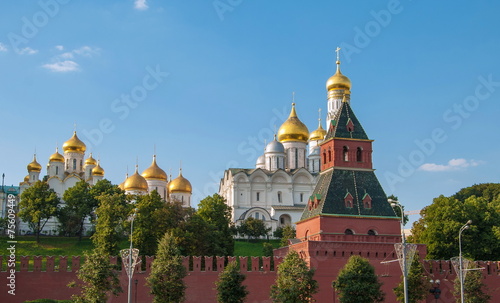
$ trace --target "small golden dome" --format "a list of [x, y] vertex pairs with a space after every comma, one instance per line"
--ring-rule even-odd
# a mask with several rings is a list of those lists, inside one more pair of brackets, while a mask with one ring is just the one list
[[60, 162], [64, 163], [65, 161], [64, 156], [62, 155], [58, 152], [58, 148], [56, 148], [56, 152], [49, 157], [49, 162]]
[[100, 161], [98, 161], [97, 164], [97, 166], [92, 169], [92, 175], [95, 176], [104, 176], [104, 170], [100, 165]]
[[126, 181], [128, 178], [128, 174], [127, 172], [125, 180], [117, 186], [122, 190], [126, 190], [124, 188], [124, 185]]
[[157, 165], [156, 160], [156, 155], [153, 156], [153, 161], [150, 167], [143, 171], [142, 175], [145, 179], [150, 180], [156, 180], [167, 181], [167, 175], [164, 170], [163, 170]]
[[66, 154], [66, 152], [71, 152], [84, 153], [86, 149], [86, 146], [83, 141], [80, 140], [77, 135], [75, 131], [72, 137], [67, 141], [63, 144], [63, 150]]
[[92, 157], [92, 153], [91, 152], [89, 156], [85, 161], [85, 165], [97, 165], [97, 161]]
[[42, 166], [38, 163], [36, 159], [36, 155], [35, 154], [32, 162], [28, 164], [27, 168], [28, 172], [41, 172]]
[[278, 132], [278, 140], [281, 142], [292, 141], [296, 141], [307, 142], [309, 137], [309, 133], [308, 129], [305, 124], [302, 123], [297, 116], [295, 109], [295, 103], [292, 103], [292, 109], [288, 118], [281, 126]]
[[125, 191], [148, 191], [148, 184], [145, 178], [141, 176], [138, 172], [138, 168], [136, 165], [136, 169], [134, 174], [126, 179], [124, 183], [123, 187]]
[[326, 83], [326, 87], [327, 91], [334, 90], [350, 90], [351, 88], [351, 83], [350, 79], [342, 74], [340, 70], [340, 61], [337, 61], [337, 69], [335, 74], [328, 79]]
[[182, 176], [182, 169], [180, 169], [179, 176], [168, 183], [168, 189], [170, 193], [192, 193], [192, 188], [191, 184], [187, 179]]
[[29, 175], [28, 175], [24, 177], [24, 182], [29, 182]]
[[317, 129], [310, 133], [309, 140], [310, 141], [314, 141], [323, 140], [325, 137], [327, 133], [327, 131], [321, 127], [321, 121], [319, 118], [319, 122], [318, 129]]

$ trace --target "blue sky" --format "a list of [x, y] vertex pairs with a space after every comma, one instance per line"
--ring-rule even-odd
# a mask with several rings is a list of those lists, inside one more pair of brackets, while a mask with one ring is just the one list
[[421, 209], [441, 194], [450, 195], [462, 188], [476, 183], [499, 182], [498, 131], [500, 127], [500, 63], [499, 4], [485, 1], [456, 3], [413, 1], [253, 1], [237, 0], [203, 1], [94, 1], [43, 0], [37, 1], [3, 1], [0, 5], [0, 141], [0, 173], [5, 173], [5, 184], [18, 184], [27, 173], [26, 168], [35, 150], [43, 167], [55, 148], [71, 137], [75, 122], [79, 136], [100, 161], [108, 179], [115, 183], [122, 182], [128, 169], [131, 174], [137, 160], [141, 171], [149, 166], [155, 149], [160, 167], [176, 176], [181, 160], [184, 174], [192, 183], [196, 201], [217, 191], [224, 169], [231, 167], [252, 168], [265, 143], [288, 115], [293, 91], [299, 117], [312, 131], [317, 127], [318, 108], [326, 109], [325, 82], [335, 71], [335, 47], [341, 46], [342, 72], [352, 80], [351, 105], [374, 144], [374, 168], [387, 194], [395, 194], [408, 210]]

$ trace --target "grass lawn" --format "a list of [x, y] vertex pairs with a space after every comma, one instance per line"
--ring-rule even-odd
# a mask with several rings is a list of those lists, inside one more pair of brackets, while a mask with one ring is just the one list
[[[14, 239], [17, 241], [16, 246], [16, 256], [83, 256], [83, 252], [87, 250], [91, 250], [93, 247], [91, 240], [88, 238], [84, 238], [79, 243], [78, 238], [60, 237], [53, 237], [45, 236], [40, 238], [40, 243], [37, 244], [34, 236], [18, 236]], [[246, 240], [236, 240], [234, 255], [237, 256], [263, 256], [263, 244], [266, 240], [253, 240], [251, 243]], [[7, 255], [8, 253], [7, 249], [10, 244], [6, 242], [11, 239], [4, 236], [0, 238], [0, 255]], [[128, 240], [125, 240], [120, 243], [120, 249], [128, 248], [129, 244]], [[275, 249], [279, 247], [279, 240], [271, 240], [269, 241]]]

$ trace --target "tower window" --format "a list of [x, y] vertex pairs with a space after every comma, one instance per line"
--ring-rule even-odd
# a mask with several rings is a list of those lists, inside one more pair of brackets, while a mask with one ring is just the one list
[[77, 160], [75, 159], [73, 159], [73, 170], [76, 170], [77, 162]]
[[331, 150], [328, 150], [328, 159], [330, 163], [332, 160], [332, 154]]
[[255, 219], [260, 219], [260, 214], [261, 213], [257, 212], [255, 214]]
[[359, 147], [358, 146], [356, 153], [356, 159], [358, 162], [362, 162], [362, 149]]
[[343, 148], [343, 159], [345, 162], [349, 161], [348, 152], [348, 148], [349, 147], [345, 146]]
[[349, 229], [346, 229], [345, 231], [345, 235], [353, 235], [354, 234], [353, 230]]
[[256, 195], [256, 201], [260, 201], [260, 192], [257, 192]]
[[57, 175], [59, 173], [58, 170], [58, 166], [56, 166], [55, 169], [55, 174]]
[[327, 159], [326, 152], [324, 152], [323, 155], [323, 163], [325, 164]]
[[300, 193], [300, 202], [304, 202], [303, 201], [304, 194], [302, 193]]
[[376, 232], [373, 230], [371, 229], [367, 232], [369, 233], [367, 234], [372, 236], [376, 235]]
[[277, 194], [279, 204], [280, 203], [282, 202], [282, 193], [280, 190]]

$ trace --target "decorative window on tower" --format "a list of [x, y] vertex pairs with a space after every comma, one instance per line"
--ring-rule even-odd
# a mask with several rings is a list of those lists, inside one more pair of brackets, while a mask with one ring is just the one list
[[257, 192], [256, 195], [256, 201], [260, 201], [260, 192]]
[[352, 132], [354, 131], [354, 125], [351, 119], [349, 117], [349, 119], [346, 125], [347, 131]]
[[362, 162], [362, 151], [361, 147], [357, 147], [356, 156], [357, 163], [358, 162]]
[[58, 171], [58, 166], [56, 166], [55, 169], [55, 173], [57, 176], [59, 172]]
[[332, 160], [332, 152], [329, 148], [328, 153], [328, 161], [331, 162]]
[[280, 191], [278, 191], [277, 196], [279, 204], [280, 203], [282, 203], [282, 192]]
[[75, 160], [74, 158], [72, 162], [73, 162], [73, 170], [76, 170], [77, 162], [76, 158]]
[[363, 195], [363, 204], [364, 208], [369, 209], [373, 208], [372, 207], [372, 200], [369, 194], [368, 193], [365, 193], [364, 197]]
[[326, 152], [323, 152], [323, 163], [324, 165], [327, 161], [327, 157]]
[[303, 201], [304, 194], [302, 193], [300, 193], [300, 202], [304, 202]]
[[348, 192], [347, 193], [344, 198], [344, 200], [346, 208], [353, 208], [353, 200], [354, 200], [352, 195]]
[[348, 152], [348, 148], [349, 147], [345, 146], [343, 148], [343, 159], [345, 162], [349, 161]]

